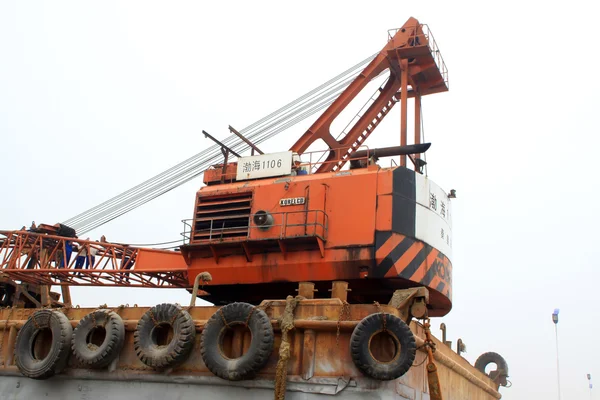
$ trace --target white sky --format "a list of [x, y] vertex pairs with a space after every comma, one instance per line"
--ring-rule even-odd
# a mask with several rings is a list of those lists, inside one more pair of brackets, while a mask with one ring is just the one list
[[[224, 139], [229, 123], [239, 130], [382, 48], [390, 28], [400, 27], [410, 15], [430, 25], [450, 71], [450, 92], [423, 98], [426, 139], [434, 144], [428, 154], [430, 177], [446, 189], [455, 188], [459, 197], [453, 203], [454, 233], [454, 310], [445, 318], [450, 340], [464, 339], [469, 350], [465, 357], [472, 362], [484, 351], [498, 351], [508, 360], [513, 388], [501, 390], [505, 399], [557, 399], [553, 308], [560, 307], [560, 356], [563, 399], [589, 399], [585, 373], [591, 373], [600, 386], [598, 301], [595, 293], [600, 277], [597, 262], [600, 205], [597, 172], [599, 82], [594, 71], [599, 66], [597, 8], [587, 1], [555, 2], [325, 2], [211, 2], [210, 6], [197, 2], [4, 2], [0, 3], [0, 158], [3, 167], [0, 203], [0, 228], [13, 230], [33, 221], [52, 223], [65, 220], [158, 173], [212, 144], [201, 136], [202, 129]], [[152, 243], [178, 239], [182, 220], [191, 216], [195, 192], [202, 182], [196, 180], [91, 233], [93, 239], [105, 234], [110, 241]], [[74, 302], [84, 305], [189, 301], [186, 292], [109, 289], [73, 290]], [[399, 112], [396, 108], [368, 142], [371, 147], [397, 145]], [[268, 151], [286, 150], [308, 125], [309, 121], [262, 146]]]

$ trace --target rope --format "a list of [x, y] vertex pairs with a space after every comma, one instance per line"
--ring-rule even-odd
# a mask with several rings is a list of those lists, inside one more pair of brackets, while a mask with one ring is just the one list
[[280, 326], [282, 334], [282, 339], [279, 351], [279, 358], [276, 369], [274, 400], [284, 400], [286, 391], [287, 369], [288, 361], [290, 357], [290, 344], [288, 336], [288, 332], [294, 328], [294, 311], [299, 301], [304, 298], [300, 296], [293, 297], [291, 296], [287, 296], [285, 309], [280, 322]]
[[387, 331], [387, 321], [386, 314], [385, 312], [381, 310], [380, 303], [376, 301], [374, 301], [374, 305], [376, 308], [378, 313], [380, 313], [382, 318], [382, 331], [385, 332]]

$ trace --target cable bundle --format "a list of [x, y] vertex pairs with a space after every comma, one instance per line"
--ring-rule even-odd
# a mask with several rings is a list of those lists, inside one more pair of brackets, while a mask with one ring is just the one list
[[[63, 222], [63, 224], [75, 228], [79, 235], [86, 233], [160, 196], [202, 174], [207, 168], [216, 163], [223, 157], [219, 146], [215, 144], [195, 155], [138, 185], [102, 203]], [[302, 96], [243, 129], [239, 132], [254, 143], [258, 144], [263, 142], [330, 105], [375, 56], [374, 54]], [[221, 142], [239, 154], [247, 151], [250, 147], [237, 136], [232, 134]]]

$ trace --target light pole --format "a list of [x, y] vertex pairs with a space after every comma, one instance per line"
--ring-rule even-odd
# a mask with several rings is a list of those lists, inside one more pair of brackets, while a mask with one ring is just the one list
[[555, 309], [552, 315], [552, 321], [554, 322], [555, 326], [556, 349], [556, 351], [557, 374], [558, 396], [558, 400], [561, 400], [560, 376], [559, 359], [558, 333], [557, 329], [559, 309]]

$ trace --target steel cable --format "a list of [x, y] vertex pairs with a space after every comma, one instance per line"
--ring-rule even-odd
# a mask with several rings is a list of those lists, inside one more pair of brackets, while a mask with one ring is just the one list
[[[95, 225], [99, 222], [98, 226], [111, 220], [150, 200], [159, 196], [202, 173], [204, 170], [222, 156], [219, 150], [211, 158], [200, 164], [194, 164], [175, 177], [170, 180], [171, 184], [165, 185], [165, 190], [161, 190], [153, 195], [149, 193], [153, 188], [142, 191], [130, 198], [131, 207], [126, 206], [121, 208], [122, 213], [115, 209], [119, 204], [94, 216], [94, 219], [89, 218], [74, 226], [81, 234], [92, 229], [89, 225]], [[252, 137], [256, 143], [260, 143], [320, 110], [331, 103], [344, 88], [343, 85], [327, 93], [326, 97], [317, 99], [321, 102], [313, 105], [316, 102], [309, 103], [312, 107], [306, 112], [300, 114], [282, 125], [276, 126], [272, 129], [265, 132], [265, 129]], [[249, 146], [242, 142], [234, 145], [234, 150], [241, 152], [248, 150]], [[151, 198], [145, 198], [148, 194]], [[237, 147], [242, 145], [241, 149]]]
[[[115, 211], [114, 213], [107, 213], [93, 221], [76, 228], [78, 233], [81, 234], [88, 232], [150, 201], [187, 182], [204, 172], [206, 168], [215, 162], [208, 162], [207, 165], [198, 165], [187, 175], [182, 177], [168, 186], [159, 191], [138, 199], [134, 202], [129, 203], [127, 206]], [[272, 137], [278, 133], [286, 129], [316, 112], [326, 107], [336, 99], [334, 98], [315, 107], [311, 110], [282, 126], [278, 129], [269, 133], [254, 143], [258, 144]], [[246, 145], [241, 151], [249, 150], [249, 146]]]
[[[222, 157], [219, 145], [213, 145], [206, 149], [161, 173], [122, 193], [96, 206], [65, 221], [64, 224], [74, 227], [81, 235], [165, 193], [199, 175], [212, 164]], [[357, 74], [356, 70], [371, 60], [375, 56], [371, 56], [292, 102], [241, 130], [246, 137], [254, 142], [259, 143], [273, 136], [331, 104], [335, 99]], [[247, 151], [249, 147], [235, 135], [231, 135], [222, 141], [237, 152]], [[347, 77], [350, 72], [352, 76]]]
[[[115, 206], [103, 212], [85, 220], [73, 227], [81, 234], [92, 229], [90, 226], [101, 225], [131, 210], [136, 207], [165, 193], [199, 175], [212, 164], [222, 157], [220, 151], [211, 158], [200, 164], [194, 164], [175, 177], [165, 185], [154, 189], [152, 187], [135, 195], [129, 199], [129, 203], [123, 207]], [[323, 98], [319, 98], [319, 102], [315, 105], [311, 103], [312, 107], [290, 120], [274, 127], [269, 126], [270, 130], [264, 130], [260, 132], [261, 136], [255, 136], [254, 141], [258, 144], [270, 138], [327, 106], [332, 103], [344, 87], [338, 87]], [[243, 152], [249, 149], [249, 146], [243, 142], [239, 142], [234, 147], [235, 152]], [[165, 190], [160, 190], [163, 186]]]

